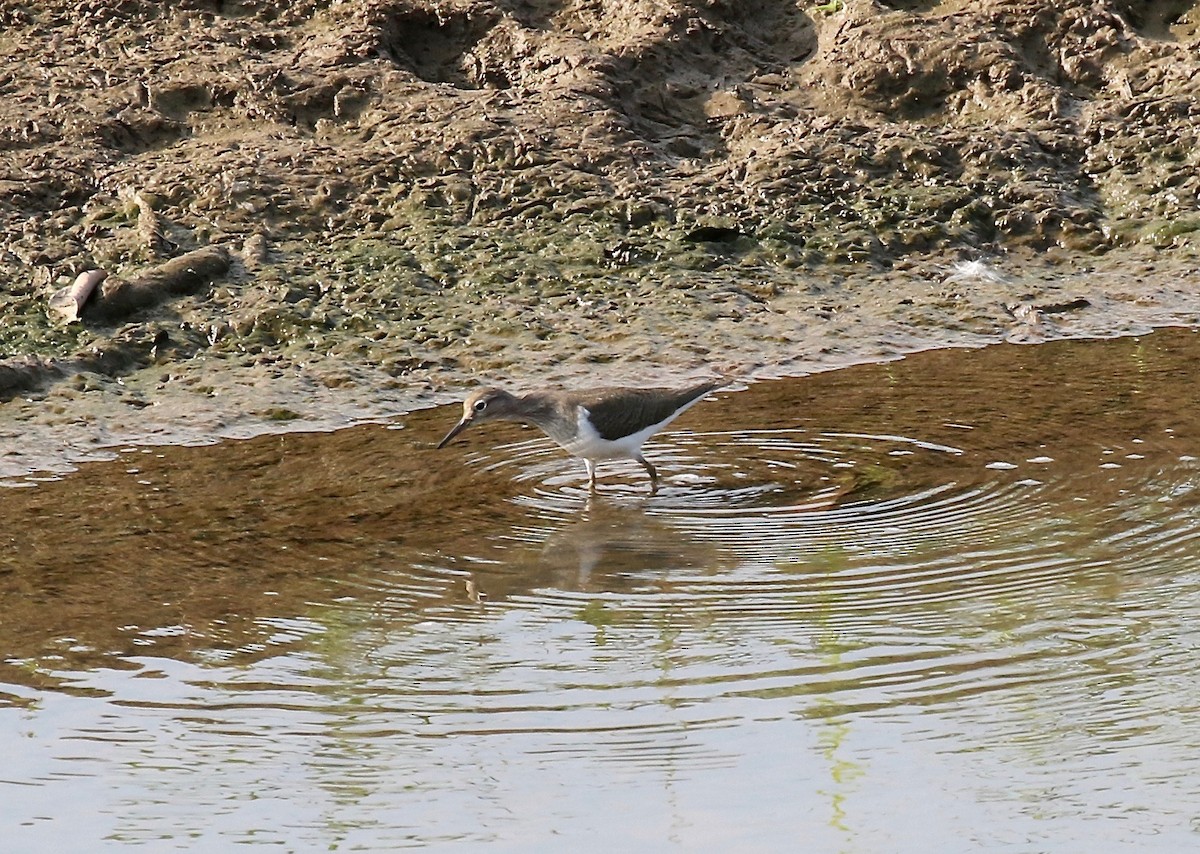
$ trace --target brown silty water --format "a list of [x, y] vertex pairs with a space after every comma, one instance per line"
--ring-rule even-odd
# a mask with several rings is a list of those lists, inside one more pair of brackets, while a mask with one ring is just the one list
[[[1174, 845], [1194, 841], [1197, 692], [1193, 659], [1200, 605], [1200, 421], [1193, 394], [1200, 335], [1179, 329], [1135, 339], [926, 353], [896, 362], [718, 392], [646, 446], [665, 483], [653, 496], [637, 464], [602, 463], [599, 494], [588, 497], [584, 469], [535, 431], [513, 425], [483, 425], [440, 453], [433, 447], [458, 416], [447, 407], [335, 432], [267, 436], [200, 447], [126, 447], [115, 459], [0, 491], [7, 547], [0, 575], [0, 712], [8, 718], [6, 797], [21, 839], [146, 841], [159, 838], [314, 846], [479, 843], [515, 850], [536, 840], [587, 840], [619, 808], [625, 818], [615, 838], [707, 847], [722, 838], [764, 851], [802, 833], [819, 847], [913, 850], [971, 836], [985, 848], [1013, 838], [1126, 846], [1150, 835]], [[942, 816], [934, 828], [904, 819], [915, 796]], [[94, 816], [87, 824], [65, 822], [65, 802]]]

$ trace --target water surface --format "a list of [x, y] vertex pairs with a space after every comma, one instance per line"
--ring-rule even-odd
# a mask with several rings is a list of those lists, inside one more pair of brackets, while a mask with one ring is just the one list
[[192, 447], [133, 448], [64, 476], [11, 478], [0, 496], [6, 546], [0, 569], [1, 810], [14, 850], [93, 850], [142, 844], [154, 850], [227, 850], [233, 843], [296, 850], [380, 850], [425, 846], [487, 850], [934, 851], [1185, 851], [1200, 845], [1200, 686], [1200, 422], [1194, 394], [1200, 335], [1177, 329], [1138, 339], [927, 353], [903, 361], [716, 393], [648, 447], [666, 483], [653, 497], [638, 465], [602, 464], [600, 495], [587, 498], [584, 470], [533, 431], [510, 425], [481, 426], [441, 453], [431, 448], [457, 416], [448, 409], [417, 413], [393, 424]]

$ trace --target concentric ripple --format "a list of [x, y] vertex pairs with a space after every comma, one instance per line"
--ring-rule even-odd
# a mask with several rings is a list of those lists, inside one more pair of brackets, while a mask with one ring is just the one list
[[[646, 451], [663, 476], [662, 489], [651, 495], [640, 467], [619, 463], [602, 464], [599, 494], [586, 494], [582, 466], [539, 437], [480, 451], [470, 462], [522, 485], [511, 501], [529, 517], [507, 533], [518, 575], [552, 580], [550, 587], [532, 584], [519, 600], [551, 622], [584, 611], [602, 625], [704, 626], [705, 650], [677, 672], [675, 691], [711, 698], [714, 666], [721, 669], [720, 694], [809, 693], [841, 688], [864, 697], [835, 707], [887, 708], [892, 702], [921, 703], [1047, 683], [1069, 683], [1091, 662], [1111, 659], [1111, 649], [1042, 644], [1043, 637], [1062, 636], [1079, 601], [1149, 585], [1192, 562], [1200, 542], [1200, 474], [1192, 425], [1153, 406], [1112, 409], [1104, 403], [1123, 381], [1107, 377], [1091, 411], [1085, 399], [1072, 399], [1073, 424], [1043, 423], [1025, 372], [1022, 384], [985, 392], [963, 384], [958, 398], [945, 398], [947, 414], [931, 424], [918, 406], [914, 433], [901, 429], [908, 414], [891, 405], [861, 423], [888, 422], [886, 432], [768, 424], [737, 430], [675, 430], [657, 436]], [[832, 648], [863, 650], [853, 666], [840, 654], [833, 683], [804, 668], [759, 666], [775, 658], [783, 636], [786, 647], [819, 651], [833, 637]], [[975, 640], [998, 631], [994, 625], [1031, 614], [1029, 645], [1004, 652], [975, 649]], [[770, 414], [787, 408], [745, 399], [753, 390], [727, 399], [741, 412]], [[1143, 363], [1133, 380], [1148, 400], [1154, 392]], [[1095, 636], [1116, 639], [1124, 630], [1093, 620]], [[698, 417], [720, 420], [720, 399], [696, 410]], [[957, 383], [939, 376], [939, 394]], [[1049, 372], [1047, 391], [1062, 380]], [[855, 420], [836, 411], [827, 420]], [[1060, 608], [1063, 622], [1044, 616]]]

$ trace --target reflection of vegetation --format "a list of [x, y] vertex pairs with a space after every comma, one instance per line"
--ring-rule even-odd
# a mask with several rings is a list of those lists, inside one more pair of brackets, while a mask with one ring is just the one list
[[603, 629], [617, 621], [618, 612], [611, 610], [601, 600], [592, 600], [580, 610], [577, 615], [580, 619], [598, 629]]
[[[822, 721], [822, 727], [818, 735], [822, 754], [829, 764], [830, 784], [829, 790], [818, 790], [830, 799], [829, 826], [847, 835], [850, 831], [846, 824], [845, 802], [849, 783], [866, 773], [859, 764], [838, 756], [850, 733], [850, 727], [845, 718], [840, 716], [841, 703], [828, 694], [816, 699], [808, 714]], [[833, 585], [820, 585], [821, 590], [813, 614], [818, 630], [813, 644], [828, 672], [841, 672], [847, 669], [841, 657], [848, 646], [833, 622], [833, 612], [839, 598]], [[845, 553], [838, 551], [834, 561], [844, 568], [849, 562]], [[838, 577], [838, 573], [827, 573], [824, 578], [833, 579]], [[831, 686], [830, 691], [838, 689]]]
[[822, 756], [828, 761], [831, 784], [829, 790], [818, 790], [830, 798], [829, 826], [842, 833], [849, 834], [852, 830], [847, 826], [845, 805], [850, 784], [866, 774], [865, 770], [859, 763], [838, 757], [850, 732], [850, 727], [844, 718], [833, 716], [823, 717], [823, 726], [818, 735]]
[[901, 476], [896, 471], [874, 463], [860, 463], [854, 467], [853, 485], [849, 494], [860, 494], [883, 490], [893, 489], [901, 485]]
[[606, 631], [607, 627], [616, 623], [627, 615], [617, 609], [608, 607], [602, 600], [591, 600], [581, 609], [577, 613], [578, 618], [587, 623], [596, 629], [595, 641], [598, 646], [603, 646], [607, 641]]

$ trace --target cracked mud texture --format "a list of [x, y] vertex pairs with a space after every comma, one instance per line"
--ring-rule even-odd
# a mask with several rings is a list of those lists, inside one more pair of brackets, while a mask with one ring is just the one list
[[[717, 370], [756, 375], [800, 373], [932, 347], [1132, 332], [1200, 318], [1200, 3], [1001, 0], [799, 3], [780, 0], [348, 0], [344, 2], [50, 2], [0, 2], [0, 267], [0, 434], [8, 446], [5, 472], [51, 467], [121, 441], [209, 441], [215, 437], [337, 425], [444, 401], [480, 379], [518, 384], [664, 383]], [[231, 273], [195, 295], [172, 296], [109, 322], [61, 323], [49, 298], [88, 268], [131, 279], [147, 268], [210, 244], [234, 251]]]

